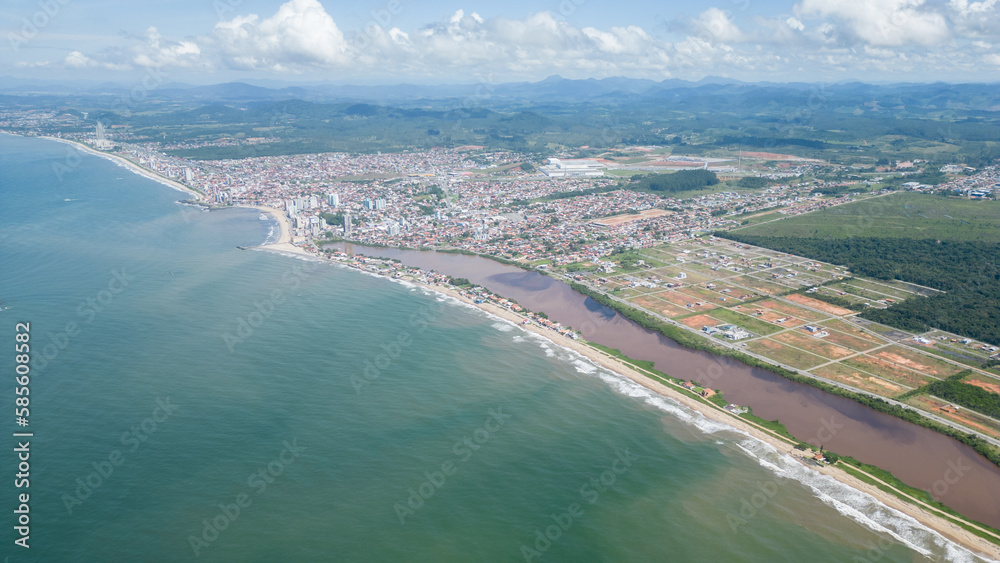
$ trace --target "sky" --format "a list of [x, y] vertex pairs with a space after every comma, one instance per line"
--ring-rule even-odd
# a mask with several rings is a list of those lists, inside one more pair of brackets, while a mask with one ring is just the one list
[[324, 82], [345, 84], [416, 83], [457, 83], [535, 81], [557, 74], [571, 79], [622, 76], [660, 80], [672, 78], [698, 80], [711, 75], [747, 81], [990, 82], [1000, 81], [1000, 0], [722, 0], [703, 2], [607, 0], [505, 0], [501, 2], [454, 0], [278, 0], [157, 0], [150, 2], [103, 0], [5, 0], [0, 6], [0, 76], [39, 80], [88, 79], [125, 83], [149, 80], [202, 84], [267, 79], [291, 83]]

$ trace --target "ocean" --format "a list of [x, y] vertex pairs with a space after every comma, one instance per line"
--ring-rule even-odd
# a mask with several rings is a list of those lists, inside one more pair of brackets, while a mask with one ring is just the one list
[[[0, 135], [0, 286], [2, 361], [8, 372], [0, 389], [9, 417], [2, 440], [0, 507], [7, 514], [2, 553], [13, 561], [263, 561], [286, 560], [391, 561], [871, 561], [973, 560], [969, 553], [861, 493], [817, 475], [768, 446], [622, 379], [520, 328], [417, 287], [328, 264], [267, 252], [238, 250], [272, 238], [277, 225], [249, 208], [206, 212], [176, 203], [187, 196], [97, 157], [82, 155], [60, 142]], [[15, 323], [30, 323], [30, 413], [27, 426], [15, 425]], [[29, 440], [30, 486], [15, 487], [18, 446]], [[29, 494], [27, 550], [16, 543], [19, 495]]]

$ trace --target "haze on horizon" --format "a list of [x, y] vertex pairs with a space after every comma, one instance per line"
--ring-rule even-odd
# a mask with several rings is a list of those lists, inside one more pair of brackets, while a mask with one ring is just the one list
[[687, 3], [605, 2], [594, 0], [509, 1], [504, 3], [395, 0], [361, 3], [338, 3], [315, 0], [176, 0], [145, 5], [112, 0], [88, 3], [71, 0], [13, 0], [0, 13], [4, 36], [0, 75], [29, 81], [82, 79], [135, 82], [151, 71], [166, 76], [169, 81], [201, 84], [250, 80], [371, 84], [404, 82], [445, 83], [536, 81], [556, 73], [567, 78], [602, 78], [616, 76], [661, 80], [671, 78], [697, 80], [713, 75], [747, 81], [994, 82], [1000, 77], [1000, 0], [721, 0], [695, 7]]

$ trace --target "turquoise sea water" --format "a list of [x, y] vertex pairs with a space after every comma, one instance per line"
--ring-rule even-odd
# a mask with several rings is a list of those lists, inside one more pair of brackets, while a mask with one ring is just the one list
[[[2, 553], [13, 561], [335, 560], [350, 561], [891, 561], [969, 559], [968, 554], [901, 516], [742, 435], [632, 385], [535, 336], [477, 311], [414, 288], [357, 272], [270, 253], [235, 249], [264, 242], [274, 225], [252, 210], [201, 211], [174, 203], [185, 196], [97, 157], [68, 158], [65, 144], [0, 135], [0, 301], [0, 359], [7, 373], [0, 388], [1, 409], [0, 508], [6, 515]], [[14, 323], [31, 322], [32, 361], [29, 427], [14, 424]], [[14, 488], [14, 431], [31, 430], [30, 489]], [[15, 546], [15, 494], [30, 492], [30, 550]], [[53, 164], [78, 163], [67, 171]]]

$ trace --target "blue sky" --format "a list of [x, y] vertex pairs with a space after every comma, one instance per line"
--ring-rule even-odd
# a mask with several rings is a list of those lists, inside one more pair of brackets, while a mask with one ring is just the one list
[[620, 76], [657, 79], [678, 78], [697, 80], [711, 74], [751, 81], [997, 81], [1000, 76], [1000, 0], [721, 0], [713, 3], [586, 0], [508, 0], [501, 2], [387, 0], [352, 2], [321, 0], [158, 0], [148, 3], [107, 0], [6, 0], [0, 8], [1, 51], [0, 74], [24, 78], [86, 78], [127, 82], [152, 73], [176, 81], [202, 83], [266, 78], [292, 82], [332, 81], [341, 83], [514, 81], [539, 80], [555, 73], [572, 78]]

